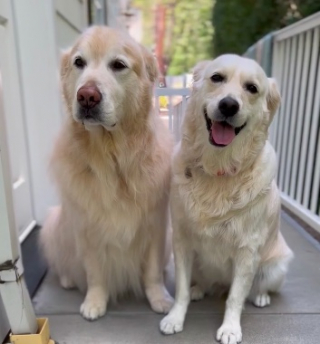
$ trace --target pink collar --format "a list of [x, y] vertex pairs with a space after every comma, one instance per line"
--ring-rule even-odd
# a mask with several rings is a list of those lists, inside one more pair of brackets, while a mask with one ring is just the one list
[[[234, 166], [231, 173], [228, 173], [224, 170], [219, 170], [215, 173], [214, 174], [214, 175], [219, 177], [222, 176], [232, 176], [236, 174], [237, 172], [237, 168], [235, 167]], [[187, 177], [191, 177], [192, 176], [190, 168], [186, 168], [185, 173]], [[201, 168], [203, 172], [204, 170], [203, 166], [202, 166], [199, 167]]]
[[218, 176], [223, 176], [227, 175], [225, 171], [224, 170], [220, 170], [215, 174]]
[[232, 176], [236, 174], [237, 172], [237, 168], [235, 167], [233, 167], [231, 173], [228, 173], [224, 170], [218, 170], [216, 174], [216, 176]]

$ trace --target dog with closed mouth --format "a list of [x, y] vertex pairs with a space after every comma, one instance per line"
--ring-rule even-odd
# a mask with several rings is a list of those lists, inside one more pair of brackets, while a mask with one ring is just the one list
[[274, 150], [268, 140], [268, 130], [280, 102], [280, 95], [274, 80], [268, 79], [263, 70], [255, 61], [235, 55], [223, 55], [214, 60], [201, 62], [195, 67], [193, 89], [188, 104], [182, 127], [182, 139], [174, 153], [173, 166], [173, 179], [171, 189], [171, 207], [176, 275], [176, 299], [173, 307], [167, 316], [160, 322], [160, 331], [165, 334], [171, 334], [182, 331], [187, 310], [190, 299], [200, 299], [207, 293], [212, 292], [216, 285], [227, 286], [229, 290], [223, 322], [216, 335], [217, 340], [224, 344], [232, 344], [242, 342], [242, 333], [240, 319], [243, 306], [247, 297], [258, 307], [264, 307], [270, 304], [270, 292], [278, 291], [284, 279], [289, 263], [293, 256], [279, 229], [280, 221], [280, 195], [275, 181], [276, 169], [276, 156]]
[[152, 54], [125, 33], [107, 27], [97, 26], [88, 29], [78, 40], [72, 48], [63, 54], [61, 62], [62, 93], [66, 104], [67, 117], [54, 148], [50, 166], [60, 194], [61, 205], [52, 209], [42, 230], [40, 239], [43, 250], [51, 268], [56, 272], [63, 287], [68, 288], [77, 287], [87, 293], [79, 311], [85, 319], [93, 320], [105, 314], [109, 300], [113, 300], [131, 290], [138, 296], [145, 293], [153, 310], [157, 312], [168, 312], [173, 302], [164, 284], [165, 252], [170, 252], [170, 238], [167, 234], [168, 204], [171, 168], [172, 139], [161, 118], [152, 110], [153, 87], [158, 75], [156, 61]]

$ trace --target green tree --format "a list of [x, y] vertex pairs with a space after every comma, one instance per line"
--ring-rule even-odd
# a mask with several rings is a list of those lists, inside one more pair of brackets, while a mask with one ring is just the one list
[[212, 20], [215, 31], [213, 42], [215, 55], [219, 55], [225, 53], [232, 53], [243, 54], [248, 48], [265, 35], [270, 32], [279, 29], [316, 12], [320, 10], [320, 0], [247, 0], [217, 0], [213, 9]]
[[197, 61], [211, 57], [213, 48], [212, 40], [213, 32], [213, 28], [211, 20], [211, 16], [214, 0], [200, 0], [196, 1], [190, 0], [134, 0], [133, 5], [142, 10], [143, 24], [143, 44], [150, 48], [154, 47], [155, 29], [155, 9], [157, 4], [162, 4], [166, 6], [166, 35], [164, 45], [164, 57], [168, 67], [167, 74], [176, 75], [187, 72], [195, 65]]
[[196, 63], [197, 61], [209, 58], [212, 56], [212, 41], [213, 29], [211, 21], [211, 14], [213, 6], [213, 0], [200, 0], [196, 1], [184, 0], [178, 0], [172, 7], [173, 13], [171, 17], [173, 30], [171, 35], [166, 44], [167, 48], [166, 50], [169, 63], [168, 74], [173, 75], [182, 74], [189, 71]]
[[213, 24], [215, 28], [214, 45], [215, 54], [218, 55], [225, 53], [234, 53], [241, 54], [245, 52], [247, 48], [267, 33], [279, 27], [279, 23], [284, 16], [284, 7], [280, 1], [276, 0], [217, 0], [213, 12]]

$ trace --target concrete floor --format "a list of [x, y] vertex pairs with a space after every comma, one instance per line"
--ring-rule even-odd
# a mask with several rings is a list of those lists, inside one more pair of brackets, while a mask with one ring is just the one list
[[[172, 336], [164, 336], [160, 334], [158, 326], [162, 316], [154, 313], [150, 310], [146, 301], [123, 300], [116, 306], [110, 305], [107, 315], [96, 322], [90, 323], [82, 319], [78, 311], [83, 297], [78, 291], [66, 291], [60, 288], [55, 278], [49, 274], [33, 300], [38, 315], [49, 317], [52, 338], [61, 344], [157, 344], [165, 343], [194, 344], [214, 343], [215, 334], [222, 321], [224, 306], [224, 300], [217, 297], [209, 298], [191, 304], [183, 332]], [[272, 306], [262, 309], [256, 308], [250, 304], [246, 305], [242, 319], [243, 343], [250, 344], [320, 344], [320, 245], [314, 240], [293, 220], [283, 212], [282, 219], [282, 230], [289, 244], [295, 253], [295, 257], [286, 283], [281, 293], [272, 297]], [[173, 293], [173, 282], [171, 278], [167, 281], [169, 289]]]

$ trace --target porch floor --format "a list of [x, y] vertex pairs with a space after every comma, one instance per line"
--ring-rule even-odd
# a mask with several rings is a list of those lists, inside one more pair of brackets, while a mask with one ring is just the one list
[[[60, 288], [55, 277], [49, 274], [33, 299], [37, 315], [49, 317], [52, 338], [60, 344], [130, 344], [156, 344], [165, 343], [196, 344], [213, 343], [216, 331], [222, 322], [225, 301], [217, 297], [208, 298], [190, 305], [183, 333], [172, 336], [164, 336], [160, 334], [158, 325], [163, 316], [154, 313], [150, 310], [146, 301], [123, 300], [116, 306], [110, 305], [106, 316], [93, 323], [85, 321], [79, 314], [79, 307], [84, 297], [77, 291], [67, 291]], [[282, 213], [282, 231], [295, 255], [287, 280], [280, 294], [273, 296], [271, 306], [263, 309], [256, 308], [250, 304], [246, 305], [242, 319], [243, 343], [250, 344], [320, 344], [320, 245], [312, 238], [292, 219], [287, 214]], [[173, 293], [173, 279], [169, 277], [167, 283], [169, 290]]]

